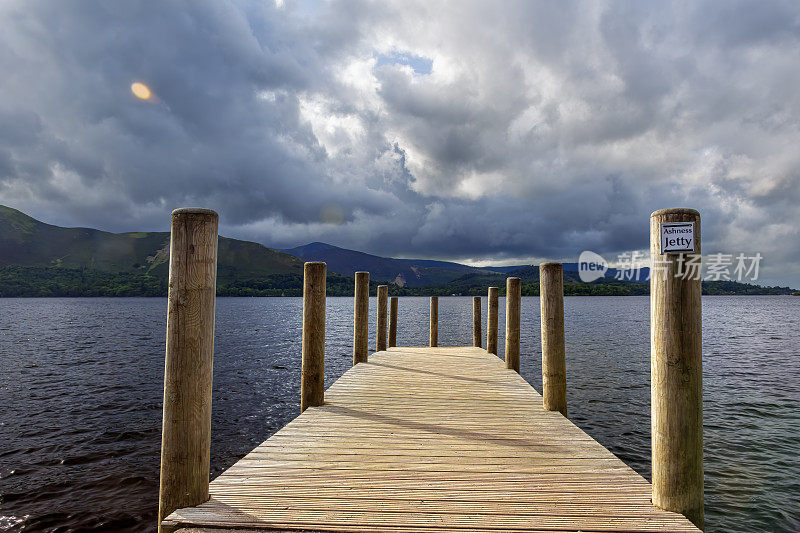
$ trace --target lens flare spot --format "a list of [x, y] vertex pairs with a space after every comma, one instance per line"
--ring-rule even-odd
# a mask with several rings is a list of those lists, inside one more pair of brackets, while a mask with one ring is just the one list
[[329, 204], [322, 207], [320, 214], [320, 221], [326, 224], [341, 225], [344, 221], [344, 214], [341, 208], [335, 204]]
[[140, 82], [134, 82], [131, 86], [131, 90], [134, 95], [138, 98], [143, 100], [147, 100], [151, 98], [152, 94], [150, 88], [146, 85]]

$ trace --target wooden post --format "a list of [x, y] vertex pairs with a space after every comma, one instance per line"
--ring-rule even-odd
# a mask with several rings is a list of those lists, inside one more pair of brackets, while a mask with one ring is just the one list
[[473, 347], [482, 347], [481, 316], [481, 298], [478, 296], [473, 296]]
[[354, 331], [353, 366], [360, 362], [367, 362], [368, 358], [368, 325], [369, 303], [369, 272], [355, 272]]
[[391, 297], [390, 300], [389, 325], [389, 347], [396, 347], [397, 327], [398, 298], [399, 297]]
[[541, 323], [543, 406], [545, 410], [558, 411], [567, 417], [565, 347], [564, 321], [563, 284], [563, 268], [561, 263], [540, 263], [540, 289]]
[[309, 407], [324, 405], [324, 371], [325, 337], [326, 275], [326, 262], [306, 262], [304, 266], [303, 310], [301, 387], [301, 413]]
[[488, 290], [487, 329], [487, 351], [497, 356], [498, 332], [498, 322], [499, 304], [498, 295], [499, 291], [497, 287], [489, 287]]
[[[692, 209], [666, 209], [652, 213], [650, 220], [651, 282], [651, 425], [652, 451], [652, 501], [657, 507], [682, 514], [700, 528], [704, 527], [702, 404], [701, 287], [700, 273], [692, 274], [689, 261], [699, 261], [701, 250], [700, 214]], [[693, 222], [694, 253], [661, 253], [661, 223]]]
[[430, 299], [430, 320], [429, 343], [431, 347], [438, 347], [438, 297], [433, 295]]
[[506, 368], [511, 369], [519, 373], [520, 367], [520, 329], [521, 307], [521, 279], [512, 277], [507, 278], [506, 299], [506, 321], [505, 344], [505, 352]]
[[388, 286], [386, 285], [381, 285], [377, 287], [377, 328], [376, 351], [385, 351], [387, 348], [387, 314]]
[[175, 509], [198, 505], [208, 500], [209, 494], [212, 379], [218, 232], [218, 215], [213, 210], [185, 208], [172, 211], [171, 228], [164, 392], [158, 524], [158, 531], [167, 531], [160, 524]]

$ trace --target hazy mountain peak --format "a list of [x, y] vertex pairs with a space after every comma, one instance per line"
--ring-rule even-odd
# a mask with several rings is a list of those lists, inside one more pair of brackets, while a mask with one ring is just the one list
[[279, 251], [301, 257], [306, 254], [314, 253], [334, 249], [341, 249], [333, 245], [317, 241], [302, 245], [293, 248], [280, 250]]

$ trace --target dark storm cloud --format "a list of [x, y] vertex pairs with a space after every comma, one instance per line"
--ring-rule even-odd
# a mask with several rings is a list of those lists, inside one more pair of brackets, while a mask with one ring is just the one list
[[[116, 4], [85, 2], [68, 6], [57, 3], [20, 6], [4, 16], [8, 29], [3, 55], [4, 71], [14, 74], [4, 82], [3, 121], [9, 125], [5, 150], [13, 152], [4, 159], [8, 172], [1, 177], [7, 194], [28, 192], [32, 198], [64, 201], [87, 222], [109, 224], [105, 217], [123, 217], [113, 225], [136, 224], [149, 213], [148, 205], [171, 207], [193, 201], [211, 205], [224, 212], [228, 223], [236, 224], [276, 215], [288, 222], [305, 222], [319, 217], [319, 204], [333, 201], [347, 213], [355, 209], [380, 210], [386, 201], [380, 190], [329, 186], [324, 153], [307, 124], [301, 122], [295, 93], [318, 90], [325, 85], [326, 58], [297, 34], [268, 18], [269, 12], [248, 12], [213, 2], [164, 2]], [[133, 81], [144, 81], [156, 94], [153, 102], [137, 101], [128, 90]], [[73, 196], [82, 188], [90, 189], [89, 198]], [[272, 100], [259, 96], [264, 90], [278, 93]], [[106, 199], [116, 203], [109, 214]]]
[[[213, 207], [222, 214], [223, 233], [283, 247], [317, 239], [382, 254], [475, 260], [572, 259], [584, 248], [607, 254], [648, 247], [648, 213], [662, 207], [689, 206], [702, 210], [705, 251], [763, 252], [769, 279], [800, 284], [800, 235], [797, 230], [800, 171], [800, 58], [800, 9], [795, 2], [649, 2], [462, 2], [456, 3], [335, 1], [331, 3], [174, 1], [156, 2], [5, 2], [0, 16], [0, 201], [55, 223], [97, 226], [109, 230], [164, 229], [170, 208], [191, 204]], [[135, 80], [147, 84], [156, 95], [149, 101], [136, 100], [129, 88]]]

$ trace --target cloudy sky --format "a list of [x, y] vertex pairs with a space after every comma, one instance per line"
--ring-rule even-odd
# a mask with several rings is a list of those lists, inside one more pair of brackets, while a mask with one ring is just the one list
[[[0, 9], [0, 202], [54, 224], [95, 227], [111, 231], [166, 230], [171, 209], [189, 204], [212, 208], [221, 214], [221, 233], [281, 248], [318, 240], [380, 254], [502, 264], [550, 259], [574, 261], [583, 249], [609, 255], [648, 247], [649, 213], [658, 208], [692, 206], [702, 213], [704, 252], [763, 253], [762, 283], [800, 284], [800, 2], [673, 2], [528, 2], [334, 1], [328, 2], [187, 0], [30, 2], [5, 0]], [[153, 91], [148, 100], [137, 99], [130, 87], [138, 81]]]

